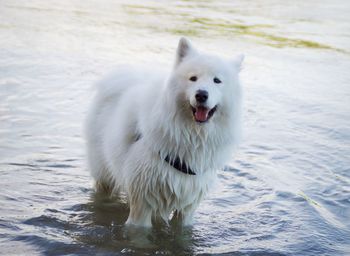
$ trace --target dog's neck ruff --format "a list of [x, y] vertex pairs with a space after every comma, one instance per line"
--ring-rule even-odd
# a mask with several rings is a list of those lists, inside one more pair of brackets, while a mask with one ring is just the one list
[[184, 162], [182, 162], [178, 156], [173, 159], [168, 155], [166, 155], [166, 157], [164, 159], [167, 163], [177, 170], [185, 174], [192, 175], [196, 175], [196, 173], [192, 171], [192, 169]]

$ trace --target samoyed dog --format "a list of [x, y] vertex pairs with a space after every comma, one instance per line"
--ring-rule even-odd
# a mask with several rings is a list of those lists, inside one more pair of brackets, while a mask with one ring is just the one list
[[232, 157], [232, 151], [237, 143], [239, 136], [241, 101], [241, 92], [239, 77], [243, 55], [227, 59], [203, 53], [194, 48], [187, 39], [181, 38], [177, 48], [175, 64], [170, 73], [153, 68], [123, 67], [98, 84], [98, 91], [89, 114], [86, 127], [88, 156], [90, 171], [96, 182], [97, 189], [106, 190], [112, 193], [125, 193], [129, 203], [130, 211], [126, 224], [148, 227], [152, 225], [152, 220], [157, 217], [167, 222], [171, 216], [181, 219], [182, 225], [191, 225], [194, 212], [216, 178], [216, 171], [224, 166], [225, 162]]

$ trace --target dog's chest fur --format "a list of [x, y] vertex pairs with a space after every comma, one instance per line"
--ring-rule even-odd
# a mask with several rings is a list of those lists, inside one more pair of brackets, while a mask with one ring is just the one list
[[153, 170], [159, 173], [151, 176], [144, 197], [155, 213], [163, 219], [167, 220], [172, 211], [176, 210], [176, 211], [181, 213], [192, 212], [194, 208], [196, 208], [203, 198], [207, 193], [209, 188], [216, 176], [214, 172], [207, 172], [203, 174], [195, 175], [190, 175], [180, 172], [165, 162], [160, 161]]

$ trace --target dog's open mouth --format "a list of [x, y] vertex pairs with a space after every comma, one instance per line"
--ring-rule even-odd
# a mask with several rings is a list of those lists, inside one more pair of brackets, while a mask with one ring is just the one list
[[217, 106], [211, 109], [201, 106], [195, 107], [191, 106], [194, 118], [196, 122], [202, 123], [206, 122], [212, 117], [215, 112], [217, 108]]

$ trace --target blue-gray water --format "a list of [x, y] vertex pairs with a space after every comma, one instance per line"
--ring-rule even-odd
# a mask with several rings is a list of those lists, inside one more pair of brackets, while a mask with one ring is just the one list
[[[346, 1], [275, 1], [271, 0], [253, 1], [132, 1], [33, 1], [1, 0], [0, 5], [0, 255], [33, 255], [37, 254], [56, 255], [71, 254], [82, 255], [155, 254], [166, 255], [203, 254], [250, 255], [350, 255], [350, 3]], [[86, 169], [82, 125], [92, 93], [91, 85], [116, 64], [156, 62], [170, 67], [179, 35], [186, 35], [201, 49], [228, 56], [241, 52], [246, 54], [245, 66], [242, 74], [245, 95], [244, 106], [244, 139], [240, 148], [226, 169], [218, 172], [219, 180], [213, 191], [196, 212], [194, 227], [183, 229], [177, 226], [156, 225], [152, 230], [127, 230], [123, 225], [128, 213], [127, 207], [123, 202], [95, 194], [92, 188], [92, 181]]]

